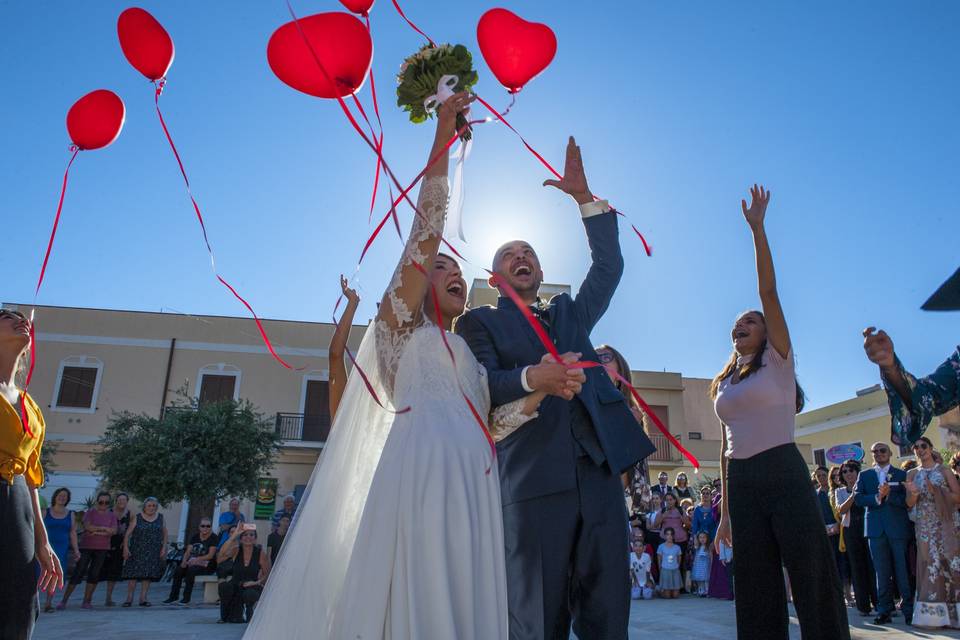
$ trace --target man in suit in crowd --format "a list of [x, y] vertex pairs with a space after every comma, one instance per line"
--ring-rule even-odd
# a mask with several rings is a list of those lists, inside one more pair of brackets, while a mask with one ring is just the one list
[[877, 579], [878, 615], [874, 620], [874, 624], [889, 624], [895, 609], [893, 599], [893, 580], [902, 598], [902, 610], [906, 624], [911, 625], [914, 595], [910, 580], [907, 555], [907, 549], [910, 536], [910, 523], [907, 512], [905, 486], [906, 472], [890, 464], [891, 448], [886, 443], [878, 442], [872, 445], [871, 450], [875, 463], [873, 467], [861, 471], [855, 489], [855, 503], [866, 509], [866, 532]]
[[658, 477], [658, 484], [651, 487], [651, 493], [660, 495], [662, 499], [669, 493], [675, 493], [673, 488], [669, 483], [669, 475], [665, 472], [661, 472]]

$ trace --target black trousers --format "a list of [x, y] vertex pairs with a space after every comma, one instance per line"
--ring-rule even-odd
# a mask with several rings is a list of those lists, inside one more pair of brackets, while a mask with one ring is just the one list
[[846, 528], [844, 532], [844, 539], [857, 608], [861, 612], [869, 612], [876, 607], [878, 602], [875, 575], [867, 539], [863, 536], [864, 526], [863, 517], [851, 520], [851, 526]]
[[506, 557], [510, 640], [569, 640], [571, 624], [578, 638], [594, 640], [626, 640], [629, 620], [630, 588], [627, 514], [619, 475], [611, 473], [607, 465], [597, 466], [587, 455], [577, 459], [578, 488], [503, 506]]
[[785, 566], [789, 575], [792, 593], [804, 640], [849, 640], [850, 636], [842, 590], [833, 551], [828, 540], [817, 500], [810, 483], [807, 466], [794, 443], [773, 448], [749, 458], [728, 460], [727, 478], [735, 563], [737, 636], [739, 640], [789, 640], [789, 622], [786, 595], [781, 566]]
[[85, 573], [87, 583], [92, 584], [97, 584], [100, 578], [103, 566], [110, 551], [102, 550], [81, 549], [81, 556], [75, 566], [69, 582], [74, 585], [80, 584], [83, 581]]
[[220, 598], [221, 620], [228, 622], [249, 622], [252, 616], [255, 605], [262, 594], [263, 588], [259, 586], [253, 587], [241, 587], [239, 581], [232, 578], [228, 581], [219, 583], [218, 589]]
[[172, 580], [171, 590], [169, 596], [170, 600], [179, 598], [182, 584], [183, 586], [183, 600], [190, 601], [195, 583], [195, 578], [199, 575], [211, 575], [215, 571], [205, 566], [197, 566], [193, 565], [185, 567], [178, 565]]
[[12, 485], [0, 478], [0, 640], [30, 640], [39, 612], [37, 593], [37, 573], [35, 562], [34, 517], [30, 492], [23, 476], [17, 474]]

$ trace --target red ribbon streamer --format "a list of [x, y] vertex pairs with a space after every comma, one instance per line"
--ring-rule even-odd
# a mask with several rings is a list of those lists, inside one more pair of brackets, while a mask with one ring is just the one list
[[67, 186], [69, 170], [80, 150], [78, 147], [72, 146], [73, 153], [67, 165], [63, 176], [61, 193], [59, 199], [54, 221], [37, 283], [35, 290], [35, 300], [44, 279], [46, 270], [60, 219]]
[[[398, 411], [390, 411], [380, 399], [376, 393], [367, 375], [359, 365], [349, 348], [345, 346], [345, 352], [364, 383], [368, 391], [378, 405], [385, 410], [391, 413], [398, 415], [411, 411], [410, 405]], [[334, 324], [336, 324], [336, 319], [334, 316]]]
[[410, 20], [405, 14], [399, 5], [397, 0], [392, 0], [393, 5], [401, 17], [418, 33], [428, 40], [429, 44], [433, 47], [437, 47], [436, 46], [435, 42], [425, 33]]
[[[379, 161], [382, 165], [384, 170], [399, 190], [403, 188], [383, 156], [378, 150], [376, 145], [368, 138], [351, 112], [348, 106], [341, 96], [336, 96], [336, 100], [353, 128], [367, 145], [378, 155]], [[327, 82], [335, 83], [325, 68], [299, 24], [299, 20], [291, 5], [289, 0], [285, 0], [287, 8], [304, 43]], [[416, 206], [404, 192], [403, 197], [412, 208], [417, 211]], [[395, 221], [399, 228], [399, 223]]]
[[[499, 113], [496, 109], [481, 97], [477, 94], [476, 99], [500, 121], [508, 127], [521, 141], [524, 145], [557, 179], [562, 180], [563, 176], [538, 152], [534, 149], [516, 129], [505, 119], [504, 114]], [[635, 225], [631, 224], [633, 230], [642, 242], [645, 251], [648, 257], [652, 255], [652, 250], [642, 234]], [[617, 214], [625, 218], [626, 215], [616, 210]], [[508, 109], [504, 113], [510, 110]]]
[[217, 280], [231, 292], [235, 298], [245, 306], [252, 316], [263, 341], [272, 357], [284, 367], [291, 370], [302, 370], [302, 368], [295, 368], [280, 357], [276, 352], [264, 328], [260, 319], [252, 307], [217, 271], [213, 249], [212, 249], [200, 208], [192, 193], [190, 184], [183, 163], [168, 129], [159, 106], [159, 98], [165, 85], [165, 79], [161, 79], [156, 83], [155, 100], [155, 107], [164, 133], [177, 162], [183, 178], [187, 192], [200, 225], [207, 250], [210, 257], [212, 269]]
[[[383, 127], [380, 115], [372, 65], [369, 71], [369, 78], [374, 109], [378, 124], [380, 135], [377, 144], [377, 153], [378, 157], [374, 181], [373, 193], [371, 199], [370, 210], [368, 218], [368, 222], [372, 219], [372, 215], [375, 205], [379, 182], [382, 160], [383, 138]], [[365, 21], [368, 33], [372, 41], [373, 38], [370, 19], [368, 14], [364, 12], [363, 17]]]
[[[34, 302], [35, 303], [40, 289], [45, 277], [45, 273], [52, 250], [62, 211], [68, 180], [69, 171], [80, 150], [75, 144], [70, 147], [73, 153], [65, 169], [55, 217], [35, 289]], [[21, 420], [24, 431], [30, 438], [34, 435], [29, 425], [29, 419], [26, 409], [26, 397], [35, 367], [36, 357], [36, 350], [33, 318], [31, 318], [29, 330], [30, 334], [30, 362], [27, 375], [22, 393], [21, 404]]]
[[[491, 284], [502, 289], [510, 297], [534, 331], [544, 347], [559, 363], [563, 361], [556, 347], [550, 339], [541, 323], [537, 321], [527, 305], [517, 293], [500, 275], [487, 270], [492, 279]], [[700, 464], [696, 457], [683, 447], [681, 443], [676, 439], [643, 399], [632, 384], [622, 376], [616, 373], [616, 378], [628, 387], [632, 396], [638, 403], [643, 411], [654, 423], [661, 432], [668, 440], [694, 467], [695, 471], [699, 471]], [[600, 363], [589, 361], [581, 361], [568, 366], [583, 369], [599, 367], [604, 367]]]

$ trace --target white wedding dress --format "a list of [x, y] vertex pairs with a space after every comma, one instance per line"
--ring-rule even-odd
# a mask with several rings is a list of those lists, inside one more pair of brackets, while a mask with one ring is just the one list
[[[446, 178], [431, 178], [422, 186], [418, 205], [426, 219], [417, 217], [387, 296], [393, 317], [376, 321], [367, 332], [357, 360], [376, 393], [396, 414], [379, 408], [354, 368], [328, 442], [244, 638], [360, 640], [496, 640], [508, 638], [507, 596], [500, 492], [497, 465], [487, 438], [463, 398], [460, 387], [484, 418], [491, 412], [486, 374], [460, 336], [445, 334], [456, 359], [455, 367], [442, 341], [439, 328], [396, 296], [405, 265], [425, 260], [418, 243], [442, 231], [448, 192]], [[491, 419], [491, 431], [498, 440], [531, 418], [521, 414], [522, 400], [496, 409]]]

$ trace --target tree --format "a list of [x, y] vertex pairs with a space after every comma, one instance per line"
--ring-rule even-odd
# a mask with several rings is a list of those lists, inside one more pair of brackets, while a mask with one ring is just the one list
[[54, 470], [56, 466], [54, 461], [60, 445], [57, 442], [49, 440], [45, 440], [41, 450], [40, 461], [41, 467], [44, 473], [44, 485], [48, 480], [49, 473]]
[[94, 465], [103, 477], [104, 486], [122, 489], [140, 500], [152, 495], [163, 505], [186, 499], [197, 504], [208, 504], [228, 496], [255, 498], [258, 480], [271, 468], [278, 454], [281, 440], [268, 420], [248, 401], [225, 400], [221, 402], [201, 405], [181, 392], [179, 399], [158, 418], [126, 412], [113, 415], [104, 435], [98, 442], [100, 449], [94, 456]]

